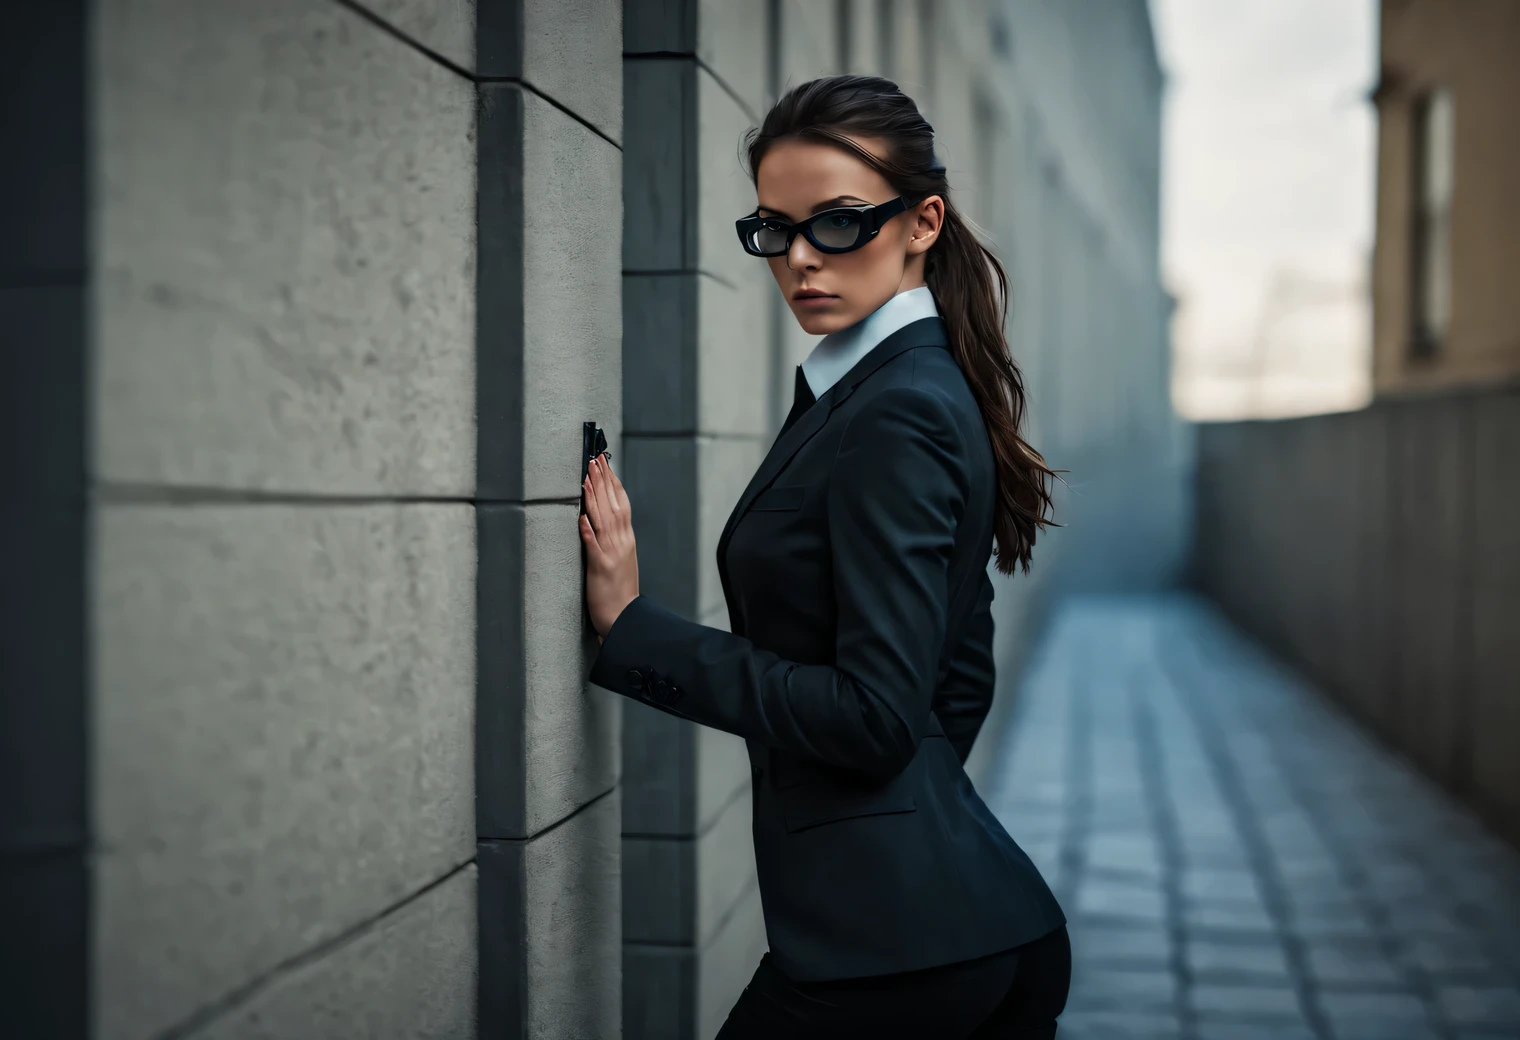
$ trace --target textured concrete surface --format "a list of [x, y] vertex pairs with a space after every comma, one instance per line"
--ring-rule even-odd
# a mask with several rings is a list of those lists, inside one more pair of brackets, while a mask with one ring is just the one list
[[1060, 1033], [1081, 1040], [1212, 1040], [1237, 1037], [1498, 1040], [1520, 1034], [1520, 855], [1406, 763], [1326, 704], [1323, 695], [1197, 601], [1177, 598], [1076, 598], [1058, 612], [1024, 682], [999, 763], [980, 787], [989, 804], [1053, 884], [1070, 918], [1075, 960], [1073, 989]]
[[[778, 61], [782, 92], [810, 79], [838, 72], [838, 17], [835, 4], [822, 0], [780, 0], [780, 50]], [[852, 21], [878, 25], [882, 10], [869, 10], [863, 5], [857, 5], [861, 10], [852, 12]]]
[[534, 94], [522, 93], [523, 119], [523, 390], [524, 498], [579, 499], [581, 423], [594, 419], [602, 425], [615, 454], [621, 435], [621, 267], [614, 237], [621, 225], [621, 155], [617, 148]]
[[[1471, 653], [1464, 640], [1472, 622], [1463, 610], [1471, 596], [1470, 535], [1472, 521], [1469, 414], [1462, 399], [1410, 401], [1394, 418], [1391, 463], [1398, 474], [1421, 474], [1418, 480], [1394, 480], [1390, 508], [1394, 535], [1389, 549], [1401, 574], [1391, 596], [1392, 622], [1388, 633], [1392, 663], [1390, 692], [1395, 705], [1390, 722], [1401, 744], [1433, 774], [1449, 776], [1460, 770], [1458, 743], [1470, 723], [1464, 718], [1465, 696], [1428, 696], [1434, 689], [1465, 690], [1464, 671]], [[1288, 424], [1283, 431], [1291, 434], [1299, 424]]]
[[625, 706], [623, 732], [624, 779], [624, 829], [630, 835], [681, 838], [692, 833], [694, 746], [690, 723], [641, 704], [630, 702]]
[[717, 932], [708, 941], [697, 964], [699, 1003], [697, 1009], [697, 1036], [714, 1037], [738, 995], [748, 983], [767, 948], [766, 936], [758, 886], [747, 889], [718, 926]]
[[99, 853], [95, 874], [96, 1019], [103, 1037], [141, 1037], [169, 1027], [312, 946], [337, 936], [466, 861], [473, 855], [473, 524], [466, 506], [119, 505], [105, 504], [97, 513], [93, 575], [94, 823]]
[[195, 1040], [331, 1040], [336, 1037], [401, 1038], [427, 1037], [442, 1040], [463, 1040], [477, 1036], [474, 1010], [477, 968], [475, 868], [471, 864], [337, 944], [286, 968], [254, 992], [241, 996], [233, 1006], [206, 1027], [186, 1034]]
[[583, 598], [580, 574], [581, 545], [576, 524], [578, 505], [542, 504], [525, 507], [525, 567], [522, 591], [528, 625], [523, 661], [526, 699], [523, 709], [526, 756], [522, 766], [526, 779], [525, 834], [537, 833], [615, 786], [619, 774], [618, 728], [623, 705], [620, 698], [584, 681], [597, 647], [583, 620]]
[[[728, 518], [768, 450], [773, 438], [760, 436], [708, 436], [697, 441], [697, 462], [701, 493], [695, 549], [699, 569], [699, 584], [697, 590], [697, 609], [702, 613], [721, 610], [726, 618], [727, 608], [716, 563], [717, 547]], [[749, 346], [758, 355], [753, 339]], [[750, 394], [752, 401], [760, 395]]]
[[473, 486], [474, 94], [471, 85], [340, 5], [277, 0], [217, 16], [186, 0], [102, 3], [94, 20], [96, 351], [94, 449], [100, 478], [115, 483], [295, 491], [325, 494], [467, 494]]
[[1508, 834], [1520, 836], [1520, 773], [1513, 769], [1514, 695], [1520, 673], [1510, 636], [1520, 613], [1512, 518], [1520, 487], [1512, 461], [1520, 439], [1515, 390], [1494, 389], [1433, 398], [1385, 401], [1363, 411], [1304, 420], [1203, 426], [1194, 571], [1199, 587], [1251, 632], [1314, 676], [1329, 694], [1410, 756], [1438, 781], [1470, 798]]
[[[748, 787], [750, 762], [743, 738], [705, 727], [698, 727], [695, 736], [695, 768], [697, 776], [697, 787], [694, 814], [696, 829], [704, 833], [716, 822], [719, 815], [731, 812], [736, 799], [747, 800], [747, 795], [741, 796], [741, 790]], [[708, 619], [704, 623], [727, 631], [727, 624]]]
[[1477, 786], [1488, 793], [1498, 811], [1509, 819], [1520, 820], [1520, 756], [1515, 755], [1515, 735], [1520, 733], [1520, 641], [1515, 638], [1520, 611], [1520, 539], [1515, 536], [1515, 518], [1520, 515], [1520, 480], [1515, 479], [1516, 450], [1520, 445], [1520, 413], [1512, 399], [1496, 398], [1478, 402], [1474, 417], [1474, 556], [1481, 564], [1475, 567], [1473, 713], [1472, 769]]
[[695, 108], [698, 77], [711, 78], [692, 60], [662, 51], [648, 56], [630, 53], [624, 65], [625, 127], [624, 168], [630, 184], [622, 245], [625, 271], [678, 271], [692, 269], [695, 237], [694, 209], [689, 203], [693, 177], [701, 174], [694, 168], [699, 142], [692, 139], [691, 120]]
[[[687, 219], [695, 222], [692, 239], [696, 250], [690, 265], [736, 286], [774, 285], [764, 260], [745, 254], [734, 231], [734, 221], [754, 211], [756, 204], [755, 188], [747, 173], [747, 155], [742, 149], [743, 135], [758, 121], [742, 107], [708, 68], [700, 68], [689, 82], [696, 97], [687, 103], [695, 109], [697, 198], [695, 207], [686, 211]], [[704, 347], [717, 346], [711, 339], [704, 338]]]
[[87, 390], [85, 292], [78, 286], [60, 284], [0, 288], [0, 322], [13, 346], [0, 363], [0, 432], [8, 445], [27, 445], [28, 451], [9, 451], [5, 471], [9, 482], [0, 516], [0, 535], [12, 549], [0, 593], [0, 609], [8, 620], [4, 657], [8, 695], [0, 700], [0, 857], [61, 854], [70, 845], [79, 858], [88, 842], [86, 783], [86, 661], [84, 550], [86, 542], [86, 453], [83, 423]]
[[535, 1040], [556, 1040], [585, 1037], [589, 1040], [614, 1040], [621, 1035], [621, 891], [619, 866], [620, 828], [619, 795], [615, 790], [558, 826], [527, 843], [524, 849], [525, 946], [523, 951], [528, 993], [525, 1035]]
[[[707, 69], [714, 71], [729, 91], [735, 95], [756, 121], [762, 117], [769, 104], [767, 77], [768, 47], [762, 42], [768, 39], [766, 5], [757, 3], [736, 3], [731, 0], [692, 0], [695, 6], [696, 55]], [[683, 42], [681, 52], [688, 53], [691, 47]]]
[[622, 459], [613, 461], [628, 493], [635, 523], [641, 560], [659, 561], [653, 567], [640, 569], [640, 589], [670, 609], [693, 614], [700, 604], [696, 594], [699, 572], [707, 564], [693, 548], [699, 542], [701, 487], [698, 467], [703, 455], [703, 442], [688, 436], [626, 436]]
[[[623, 45], [623, 0], [518, 0], [522, 11], [522, 38], [526, 43], [522, 57], [521, 74], [524, 82], [574, 113], [613, 142], [620, 142], [623, 123], [622, 83], [618, 73]], [[615, 189], [606, 201], [612, 205], [619, 196]]]
[[[697, 327], [701, 349], [698, 362], [698, 424], [703, 433], [733, 436], [765, 437], [765, 447], [769, 446], [766, 392], [775, 367], [768, 350], [771, 302], [779, 293], [768, 272], [761, 268], [752, 273], [749, 281], [732, 287], [704, 274], [697, 284]], [[789, 312], [782, 317], [792, 321]]]
[[696, 428], [698, 354], [692, 345], [696, 332], [697, 297], [702, 275], [681, 271], [658, 274], [626, 274], [624, 280], [624, 341], [640, 344], [639, 353], [645, 360], [624, 365], [623, 414], [625, 439], [640, 434], [686, 433]]
[[[358, 5], [408, 39], [462, 69], [473, 70], [475, 66], [477, 6], [475, 0], [363, 0]], [[511, 2], [503, 6], [515, 8], [519, 3]]]
[[703, 946], [712, 939], [741, 897], [756, 885], [749, 790], [744, 787], [696, 834], [679, 843], [660, 836], [639, 837], [625, 832], [622, 867], [626, 886], [646, 894], [641, 900], [624, 904], [623, 928], [624, 942]]
[[[722, 526], [769, 443], [772, 378], [770, 276], [763, 263], [744, 255], [732, 233], [733, 221], [754, 207], [754, 192], [739, 159], [739, 139], [763, 109], [769, 47], [765, 5], [702, 1], [688, 6], [631, 0], [626, 6], [625, 123], [624, 353], [625, 477], [639, 524], [641, 575], [649, 575], [644, 591], [691, 618], [727, 625], [714, 554]], [[710, 956], [704, 941], [732, 916], [734, 901], [752, 882], [754, 864], [746, 829], [748, 765], [742, 742], [630, 704], [623, 732], [627, 798], [624, 820], [625, 1034], [631, 1038], [696, 1037], [710, 1005], [730, 1003], [744, 983], [703, 970]]]
[[413, 43], [430, 51], [461, 70], [484, 77], [516, 79], [570, 111], [613, 142], [621, 140], [622, 86], [608, 71], [617, 68], [621, 58], [623, 5], [619, 0], [506, 0], [488, 5], [465, 0], [364, 0], [360, 5]]
[[701, 948], [630, 943], [625, 948], [624, 1029], [627, 1036], [671, 1037], [678, 1036], [714, 1037], [739, 994], [747, 984], [767, 947], [758, 887], [753, 887], [736, 903], [711, 940]]

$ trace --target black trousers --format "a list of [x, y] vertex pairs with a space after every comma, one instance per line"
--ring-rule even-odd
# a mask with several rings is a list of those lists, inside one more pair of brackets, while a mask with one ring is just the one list
[[1034, 942], [983, 958], [918, 971], [830, 982], [797, 982], [784, 975], [766, 954], [718, 1034], [718, 1040], [805, 1040], [809, 1038], [871, 1038], [875, 1040], [1047, 1040], [1056, 1035], [1056, 1019], [1065, 1006], [1071, 977], [1071, 951], [1065, 927]]

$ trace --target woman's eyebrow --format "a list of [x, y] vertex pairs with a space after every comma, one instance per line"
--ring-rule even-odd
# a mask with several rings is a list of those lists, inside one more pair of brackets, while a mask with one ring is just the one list
[[[825, 200], [814, 205], [809, 212], [815, 214], [824, 210], [843, 204], [870, 205], [867, 201], [852, 195], [840, 195], [831, 199]], [[757, 205], [757, 213], [764, 213], [782, 218], [790, 221], [792, 219], [780, 210], [762, 205]]]
[[817, 213], [841, 204], [851, 204], [870, 205], [866, 201], [855, 196], [846, 194], [818, 203], [812, 208], [811, 213]]

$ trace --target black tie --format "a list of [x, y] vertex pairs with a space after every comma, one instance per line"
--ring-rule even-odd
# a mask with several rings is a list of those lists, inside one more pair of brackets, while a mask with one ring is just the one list
[[807, 381], [802, 366], [798, 365], [796, 369], [794, 388], [794, 401], [790, 412], [783, 423], [779, 436], [787, 431], [795, 422], [816, 400]]

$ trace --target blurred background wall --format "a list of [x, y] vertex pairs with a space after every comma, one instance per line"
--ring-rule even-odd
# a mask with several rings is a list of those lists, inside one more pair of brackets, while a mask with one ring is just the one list
[[1378, 115], [1376, 235], [1372, 272], [1374, 402], [1364, 410], [1289, 420], [1207, 424], [1199, 432], [1196, 579], [1239, 623], [1300, 666], [1344, 706], [1441, 782], [1485, 812], [1512, 839], [1520, 836], [1520, 764], [1513, 751], [1520, 714], [1520, 539], [1516, 535], [1520, 501], [1520, 299], [1514, 275], [1520, 263], [1520, 206], [1514, 188], [1520, 156], [1520, 115], [1511, 101], [1520, 88], [1513, 56], [1520, 47], [1520, 7], [1502, 0], [1384, 0], [1381, 6], [1380, 76], [1372, 95]]

